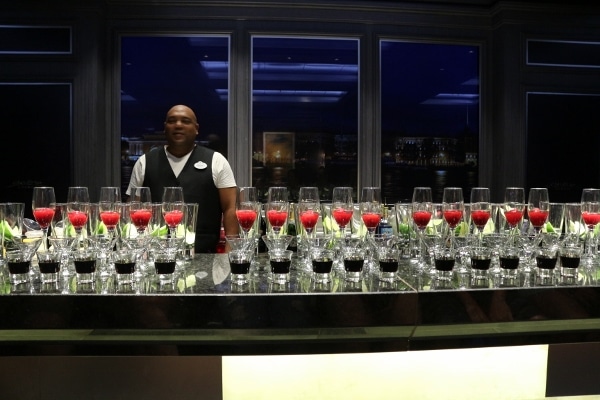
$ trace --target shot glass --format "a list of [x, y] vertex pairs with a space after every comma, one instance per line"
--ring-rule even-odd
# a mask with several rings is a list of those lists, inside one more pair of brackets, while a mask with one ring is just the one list
[[333, 264], [335, 258], [335, 254], [334, 250], [325, 248], [316, 247], [311, 249], [310, 254], [311, 258], [312, 272], [313, 282], [318, 283], [325, 284], [331, 281], [331, 275]]
[[231, 281], [232, 285], [243, 285], [249, 282], [248, 278], [251, 264], [254, 256], [254, 252], [253, 248], [232, 249], [228, 254], [230, 268], [231, 270]]
[[29, 278], [29, 274], [31, 266], [31, 257], [27, 253], [20, 250], [12, 250], [7, 252], [6, 253], [6, 261], [9, 273], [9, 277], [11, 285], [17, 285], [26, 284], [30, 282]]
[[400, 253], [398, 249], [391, 247], [379, 247], [377, 250], [377, 256], [379, 267], [379, 280], [387, 282], [392, 282], [396, 279], [399, 266], [399, 261]]
[[290, 278], [290, 268], [292, 259], [293, 251], [289, 250], [274, 250], [269, 252], [269, 259], [271, 271], [270, 278], [272, 282], [277, 283], [284, 283], [289, 282]]
[[500, 286], [507, 287], [518, 286], [518, 270], [520, 259], [521, 249], [516, 246], [504, 246], [500, 249], [499, 260], [499, 264], [501, 272], [500, 275]]
[[132, 285], [135, 281], [135, 275], [138, 252], [133, 249], [122, 248], [122, 249], [112, 252], [112, 260], [116, 274], [116, 280], [118, 285]]
[[87, 248], [83, 248], [72, 252], [72, 255], [75, 268], [76, 276], [76, 282], [79, 284], [92, 284], [95, 282], [96, 266], [97, 259], [95, 250]]
[[436, 246], [433, 250], [435, 273], [433, 284], [435, 288], [443, 289], [444, 288], [452, 288], [453, 271], [456, 259], [456, 255], [455, 250], [444, 246]]
[[151, 256], [153, 261], [156, 274], [160, 285], [167, 285], [173, 282], [173, 278], [176, 266], [178, 248], [160, 247], [162, 248], [156, 248], [151, 251]]
[[560, 271], [561, 280], [565, 283], [577, 283], [578, 269], [583, 251], [582, 246], [572, 243], [562, 245], [559, 249]]
[[555, 283], [555, 269], [558, 259], [558, 248], [553, 246], [551, 247], [543, 247], [535, 250], [535, 255], [537, 270], [536, 284], [542, 286], [553, 286]]
[[345, 273], [345, 280], [352, 282], [358, 282], [361, 280], [363, 269], [365, 263], [365, 259], [366, 253], [365, 249], [360, 247], [346, 247], [342, 249], [343, 260]]
[[471, 271], [470, 286], [477, 288], [485, 288], [489, 287], [489, 273], [492, 257], [492, 249], [488, 247], [475, 246], [470, 248]]
[[185, 227], [185, 236], [184, 255], [184, 259], [189, 260], [193, 260], [195, 253], [195, 240], [196, 226], [198, 211], [199, 206], [198, 203], [185, 203], [185, 210], [186, 214], [185, 219], [186, 222]]
[[51, 283], [57, 282], [58, 278], [58, 274], [60, 270], [61, 259], [62, 255], [59, 251], [42, 249], [36, 252], [40, 274], [40, 279], [42, 284]]

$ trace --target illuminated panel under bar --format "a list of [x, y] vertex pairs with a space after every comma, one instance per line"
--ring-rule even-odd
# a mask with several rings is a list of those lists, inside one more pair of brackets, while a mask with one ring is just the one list
[[63, 26], [29, 26], [7, 25], [0, 25], [0, 54], [72, 54], [72, 41], [71, 28]]

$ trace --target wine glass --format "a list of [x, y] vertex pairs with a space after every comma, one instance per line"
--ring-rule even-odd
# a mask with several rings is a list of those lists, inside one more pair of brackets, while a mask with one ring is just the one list
[[33, 215], [38, 224], [39, 224], [43, 234], [41, 247], [45, 249], [47, 246], [48, 229], [54, 217], [56, 205], [56, 201], [54, 189], [53, 187], [33, 187], [32, 208]]
[[450, 243], [449, 241], [450, 248], [454, 248], [454, 243], [455, 229], [462, 219], [464, 210], [464, 200], [462, 187], [445, 187], [443, 191], [443, 197], [442, 201], [443, 209], [443, 216], [449, 229]]
[[272, 228], [273, 232], [277, 235], [279, 234], [288, 217], [289, 204], [288, 199], [288, 191], [286, 187], [270, 187], [268, 191], [268, 195], [266, 207], [266, 213], [267, 219]]
[[121, 191], [119, 187], [100, 187], [99, 209], [99, 213], [101, 221], [106, 227], [109, 234], [114, 237], [115, 235], [116, 227], [119, 223], [120, 219], [120, 213]]
[[77, 238], [77, 243], [81, 243], [83, 238], [83, 228], [86, 224], [88, 219], [90, 202], [88, 188], [86, 187], [77, 186], [77, 187], [68, 187], [67, 204], [67, 212], [69, 221], [75, 230]]
[[248, 238], [249, 232], [253, 227], [258, 215], [258, 208], [259, 204], [257, 200], [257, 191], [256, 187], [240, 187], [238, 190], [236, 205], [236, 216], [243, 233], [244, 238]]
[[489, 188], [481, 187], [475, 187], [471, 189], [470, 202], [470, 214], [471, 220], [478, 230], [478, 246], [482, 246], [483, 238], [483, 231], [489, 219], [491, 214], [490, 193]]
[[320, 213], [320, 207], [319, 192], [317, 187], [302, 187], [299, 189], [298, 212], [299, 218], [309, 238], [314, 237], [314, 229], [318, 221]]
[[412, 215], [413, 221], [416, 226], [419, 237], [419, 267], [422, 268], [426, 265], [425, 258], [425, 244], [423, 237], [424, 232], [432, 217], [433, 212], [432, 191], [430, 187], [414, 187], [412, 199]]
[[132, 200], [129, 205], [129, 217], [130, 221], [135, 227], [138, 235], [143, 235], [147, 228], [152, 216], [151, 206], [152, 202], [151, 192], [149, 187], [137, 187], [132, 194]]
[[178, 225], [182, 222], [184, 214], [184, 196], [182, 187], [165, 187], [163, 191], [162, 204], [162, 209], [163, 217], [169, 229], [169, 233], [171, 237], [176, 237], [176, 230]]
[[531, 188], [529, 192], [527, 206], [529, 222], [534, 229], [537, 243], [541, 240], [541, 229], [548, 219], [550, 203], [547, 188]]
[[522, 221], [525, 209], [525, 192], [523, 187], [506, 187], [505, 190], [503, 208], [503, 214], [506, 221], [510, 228], [512, 246], [515, 246], [518, 232], [518, 224]]
[[584, 222], [587, 227], [586, 242], [584, 260], [585, 266], [592, 266], [597, 253], [596, 248], [596, 241], [594, 233], [595, 226], [600, 222], [600, 189], [590, 188], [586, 188], [582, 190], [581, 203], [581, 215]]
[[340, 228], [342, 238], [346, 238], [346, 227], [352, 219], [353, 211], [353, 191], [352, 187], [334, 187], [332, 197], [332, 216]]
[[381, 194], [379, 187], [363, 187], [361, 193], [360, 205], [361, 217], [367, 229], [369, 237], [372, 238], [381, 219], [382, 213], [380, 199]]

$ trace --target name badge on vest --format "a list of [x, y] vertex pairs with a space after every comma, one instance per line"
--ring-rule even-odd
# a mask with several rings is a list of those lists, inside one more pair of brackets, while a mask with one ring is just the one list
[[197, 170], [202, 170], [207, 168], [207, 164], [201, 161], [199, 161], [194, 164], [194, 168], [199, 169]]

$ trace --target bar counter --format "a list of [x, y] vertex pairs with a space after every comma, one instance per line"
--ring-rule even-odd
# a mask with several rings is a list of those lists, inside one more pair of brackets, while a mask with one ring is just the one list
[[265, 254], [257, 257], [250, 284], [232, 290], [227, 256], [222, 254], [203, 254], [180, 266], [173, 286], [162, 292], [158, 286], [154, 274], [150, 273], [130, 292], [119, 292], [113, 277], [100, 281], [93, 287], [78, 286], [73, 277], [49, 288], [36, 283], [19, 289], [9, 285], [4, 271], [0, 301], [0, 351], [6, 355], [41, 355], [46, 354], [91, 355], [171, 354], [184, 355], [235, 355], [376, 352], [582, 342], [600, 342], [600, 287], [593, 275], [573, 286], [432, 290], [426, 278], [417, 279], [404, 271], [395, 285], [384, 285], [374, 276], [368, 275], [359, 285], [348, 285], [337, 275], [328, 291], [315, 292], [309, 276], [295, 266], [288, 286], [274, 287], [267, 278]]

